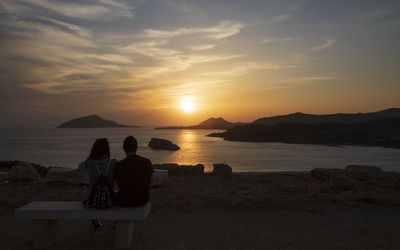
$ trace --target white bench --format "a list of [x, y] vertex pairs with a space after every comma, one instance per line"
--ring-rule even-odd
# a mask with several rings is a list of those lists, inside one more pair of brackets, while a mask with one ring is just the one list
[[90, 209], [84, 208], [81, 202], [71, 201], [35, 201], [20, 208], [15, 211], [15, 218], [21, 220], [29, 220], [34, 221], [35, 225], [34, 229], [33, 240], [34, 248], [45, 248], [51, 245], [56, 237], [58, 220], [93, 220], [97, 219], [102, 220], [111, 220], [116, 221], [115, 248], [123, 249], [127, 249], [132, 241], [133, 227], [133, 220], [145, 220], [151, 209], [151, 202], [143, 206], [130, 208], [116, 207], [108, 209]]

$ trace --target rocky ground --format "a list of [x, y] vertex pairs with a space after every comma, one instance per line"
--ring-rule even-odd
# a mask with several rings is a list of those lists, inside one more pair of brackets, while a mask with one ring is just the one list
[[[133, 242], [130, 249], [369, 249], [397, 249], [400, 244], [400, 189], [398, 185], [399, 175], [395, 173], [385, 173], [370, 175], [349, 175], [340, 170], [308, 174], [262, 174], [258, 175], [246, 174], [223, 177], [208, 175], [170, 175], [168, 185], [151, 188], [152, 212], [147, 220], [136, 223]], [[13, 215], [16, 208], [35, 200], [81, 200], [87, 187], [83, 185], [61, 183], [47, 183], [44, 178], [37, 184], [0, 183], [0, 249], [32, 249], [31, 224], [27, 222], [15, 221]], [[59, 237], [51, 249], [112, 249], [114, 236], [111, 222], [106, 222], [104, 227], [91, 242], [87, 235], [88, 221], [65, 221], [61, 223]]]

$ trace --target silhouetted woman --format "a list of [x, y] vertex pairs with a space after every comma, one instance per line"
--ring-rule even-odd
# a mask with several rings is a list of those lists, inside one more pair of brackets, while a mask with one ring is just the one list
[[[80, 164], [79, 169], [86, 168], [88, 172], [89, 182], [89, 187], [86, 193], [84, 200], [84, 204], [86, 208], [90, 208], [90, 205], [88, 203], [90, 193], [92, 189], [93, 185], [96, 181], [99, 175], [99, 171], [103, 175], [105, 175], [109, 183], [113, 185], [114, 180], [113, 179], [113, 166], [118, 162], [114, 159], [110, 159], [110, 149], [108, 140], [105, 138], [96, 139], [92, 147], [89, 157], [85, 161]], [[92, 221], [94, 231], [95, 231], [102, 226], [101, 222], [97, 220]]]

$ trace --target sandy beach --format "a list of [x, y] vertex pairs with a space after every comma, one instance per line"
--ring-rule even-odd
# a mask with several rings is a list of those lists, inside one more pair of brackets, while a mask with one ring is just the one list
[[[318, 180], [310, 174], [281, 174], [235, 174], [231, 177], [177, 175], [170, 175], [168, 185], [151, 188], [152, 211], [147, 220], [137, 222], [131, 249], [398, 249], [400, 242], [400, 191], [393, 186], [397, 176], [391, 178], [385, 177], [385, 181], [371, 179], [352, 183], [344, 183], [333, 180], [324, 181]], [[63, 183], [48, 183], [44, 179], [38, 184], [19, 184], [9, 183], [0, 185], [0, 235], [1, 249], [32, 249], [31, 223], [14, 220], [13, 215], [16, 208], [35, 200], [80, 200], [86, 190], [86, 186]], [[58, 237], [51, 249], [113, 249], [114, 234], [112, 222], [106, 222], [101, 231], [97, 233], [92, 241], [88, 237], [88, 221], [61, 221]]]

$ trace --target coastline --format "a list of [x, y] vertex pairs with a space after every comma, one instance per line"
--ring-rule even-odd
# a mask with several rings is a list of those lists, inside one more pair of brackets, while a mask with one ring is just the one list
[[385, 148], [396, 149], [400, 149], [400, 144], [399, 142], [393, 143], [374, 143], [370, 144], [358, 143], [331, 143], [323, 142], [319, 143], [315, 141], [309, 142], [283, 141], [285, 140], [270, 140], [260, 141], [256, 140], [240, 139], [233, 139], [225, 138], [219, 134], [224, 134], [222, 133], [212, 133], [207, 135], [205, 135], [209, 137], [220, 138], [225, 141], [233, 142], [246, 143], [260, 143], [258, 144], [267, 143], [280, 143], [284, 144], [303, 145], [313, 145], [331, 147], [336, 147], [341, 148], [354, 146], [357, 147], [376, 147]]

